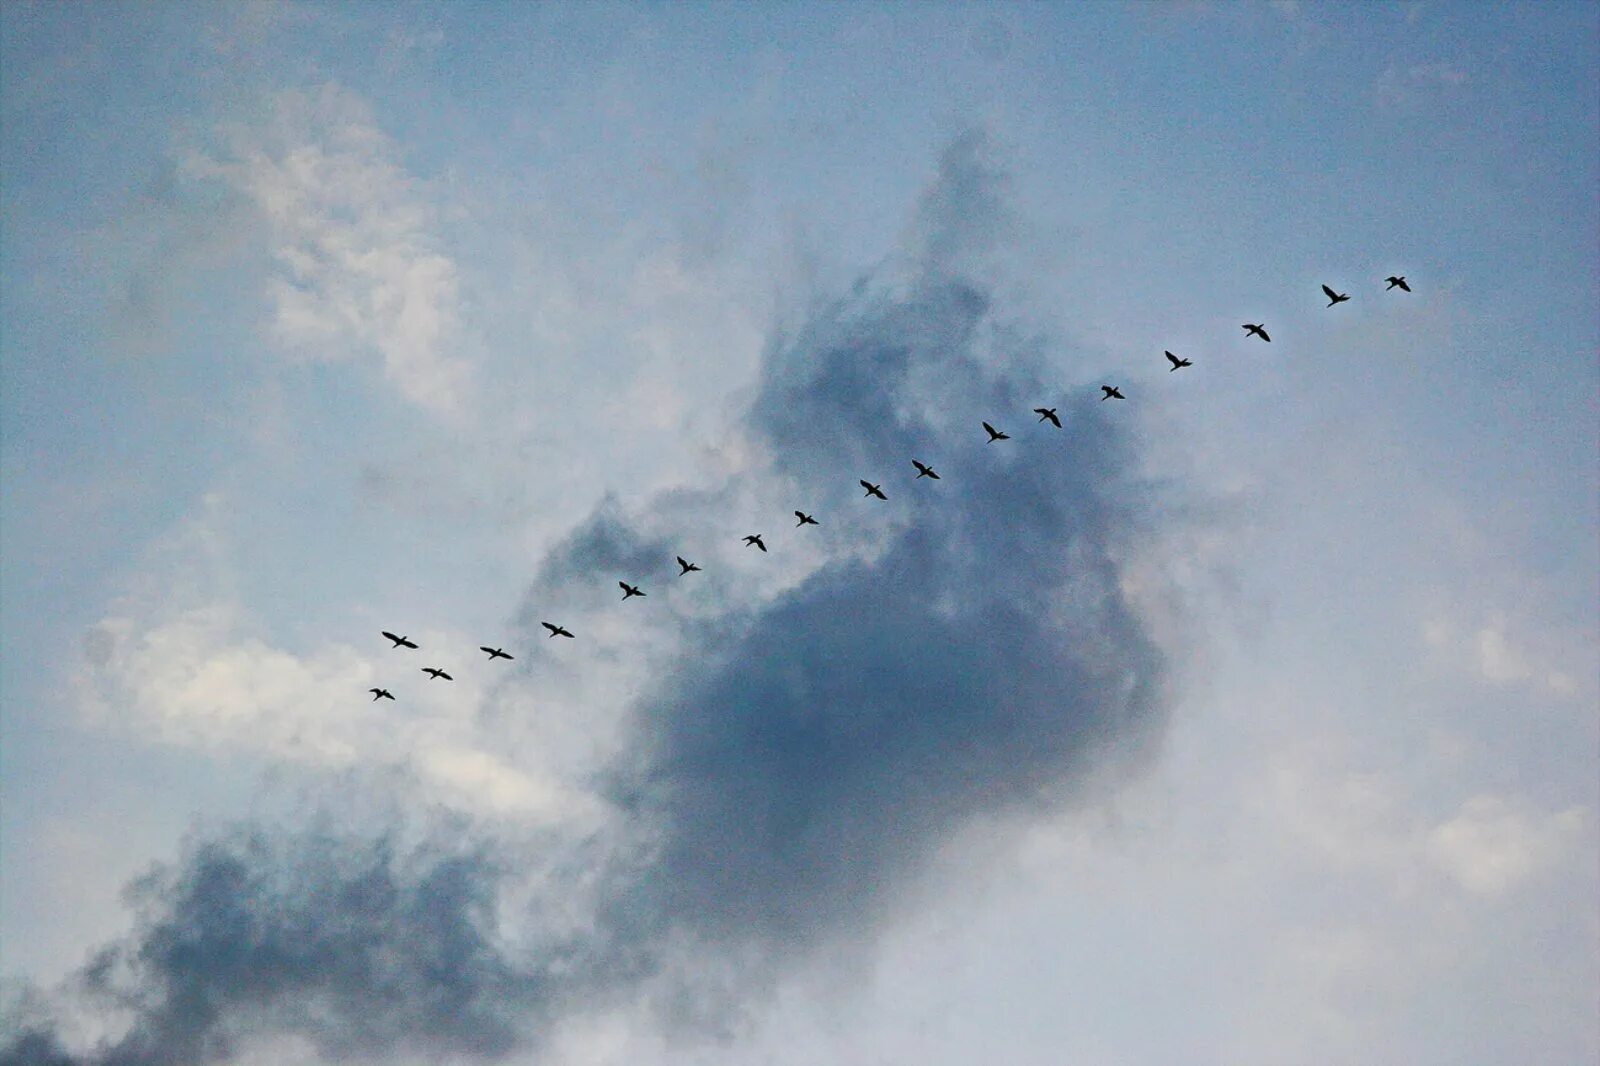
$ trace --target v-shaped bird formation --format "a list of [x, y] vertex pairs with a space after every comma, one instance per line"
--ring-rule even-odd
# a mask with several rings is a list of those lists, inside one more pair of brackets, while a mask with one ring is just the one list
[[[408, 637], [385, 630], [380, 634], [391, 642], [391, 651], [401, 649], [418, 650], [420, 646]], [[1049, 422], [1056, 430], [1063, 427], [1057, 408], [1039, 406], [1031, 410], [1039, 416], [1038, 424]], [[910, 463], [918, 471], [912, 480], [940, 480], [940, 476], [931, 466], [914, 457]], [[987, 435], [987, 444], [1012, 440], [1011, 435], [997, 428], [988, 421], [981, 421], [980, 425]], [[1242, 323], [1246, 339], [1254, 337], [1271, 344], [1265, 323]], [[888, 497], [881, 486], [862, 478], [858, 484], [865, 490], [864, 497], [887, 502]], [[1351, 300], [1349, 293], [1340, 293], [1323, 283], [1320, 290], [1328, 300], [1326, 309]], [[623, 601], [646, 597], [647, 593], [638, 585], [619, 579]], [[1193, 360], [1163, 350], [1170, 372], [1194, 366]], [[540, 621], [549, 638], [563, 637], [576, 640], [575, 634], [562, 626], [548, 621]], [[1410, 294], [1412, 290], [1404, 275], [1391, 275], [1385, 279], [1387, 293], [1396, 289]], [[1127, 399], [1118, 385], [1101, 384], [1101, 401]], [[702, 571], [702, 567], [680, 556], [674, 556], [679, 567], [678, 578]], [[515, 657], [501, 648], [484, 645], [479, 648], [491, 662], [498, 658], [513, 661]], [[797, 508], [793, 513], [798, 520], [794, 529], [821, 524], [814, 516]], [[769, 551], [761, 533], [743, 537], [744, 544], [765, 554]], [[420, 671], [429, 675], [429, 680], [453, 681], [454, 677], [440, 667], [425, 667]], [[374, 702], [385, 699], [396, 701], [396, 697], [385, 687], [368, 688]]]

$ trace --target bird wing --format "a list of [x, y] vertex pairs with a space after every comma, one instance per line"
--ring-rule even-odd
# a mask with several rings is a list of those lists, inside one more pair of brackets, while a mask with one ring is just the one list
[[397, 644], [403, 639], [388, 631], [382, 631], [381, 635], [388, 639], [397, 643]]
[[859, 481], [861, 486], [868, 490], [869, 493], [874, 491], [874, 487], [863, 479]]
[[486, 646], [480, 646], [480, 650], [481, 650], [493, 656], [496, 650]]
[[1325, 294], [1331, 299], [1336, 299], [1339, 295], [1327, 285], [1323, 284], [1321, 287]]
[[1257, 331], [1263, 339], [1265, 341], [1270, 343], [1270, 337], [1263, 327]]
[[1164, 354], [1167, 359], [1176, 367], [1181, 364], [1179, 358], [1169, 351], [1165, 351]]
[[998, 435], [994, 427], [985, 421], [982, 424], [986, 430], [991, 435]]
[[1398, 281], [1398, 286], [1403, 290], [1407, 292], [1411, 292], [1408, 284], [1404, 278], [1400, 278]]
[[559, 632], [560, 627], [559, 627], [547, 622], [541, 622], [541, 625], [553, 634]]

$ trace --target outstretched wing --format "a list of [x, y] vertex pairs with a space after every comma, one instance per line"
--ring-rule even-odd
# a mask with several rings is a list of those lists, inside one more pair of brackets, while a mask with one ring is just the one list
[[392, 641], [397, 645], [402, 642], [402, 638], [388, 631], [381, 631], [381, 635]]
[[1329, 298], [1331, 300], [1337, 299], [1339, 295], [1327, 285], [1323, 284], [1321, 287], [1323, 291]]
[[1164, 351], [1164, 355], [1172, 364], [1175, 369], [1182, 364], [1179, 358], [1169, 351]]

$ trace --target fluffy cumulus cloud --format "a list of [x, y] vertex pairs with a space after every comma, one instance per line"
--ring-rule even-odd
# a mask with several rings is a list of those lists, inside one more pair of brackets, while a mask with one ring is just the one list
[[185, 164], [192, 176], [220, 179], [252, 202], [265, 218], [277, 271], [267, 282], [273, 333], [288, 349], [307, 359], [337, 360], [371, 352], [381, 360], [385, 376], [407, 399], [438, 413], [455, 413], [466, 399], [470, 381], [469, 367], [446, 349], [456, 327], [458, 272], [454, 261], [438, 249], [433, 230], [436, 219], [422, 185], [407, 172], [392, 141], [376, 126], [362, 101], [331, 84], [315, 92], [286, 91], [275, 98], [265, 123], [228, 128], [213, 151], [193, 154]]
[[[662, 1024], [690, 1026], [721, 1015], [766, 978], [815, 950], [877, 927], [940, 845], [974, 822], [1054, 812], [1124, 776], [1160, 733], [1166, 711], [1166, 659], [1135, 605], [1129, 579], [1164, 521], [1161, 496], [1138, 476], [1139, 452], [1122, 410], [1083, 392], [1059, 399], [1065, 429], [1020, 422], [1042, 396], [1040, 342], [1000, 321], [982, 273], [988, 236], [1002, 228], [996, 181], [979, 136], [952, 145], [916, 220], [913, 251], [771, 342], [742, 433], [752, 459], [730, 484], [672, 492], [632, 511], [605, 505], [543, 561], [520, 617], [531, 652], [513, 679], [483, 694], [476, 746], [462, 743], [451, 766], [472, 776], [529, 688], [583, 669], [602, 674], [634, 645], [652, 669], [607, 692], [619, 708], [594, 714], [616, 738], [598, 749], [589, 798], [605, 812], [530, 840], [470, 814], [441, 833], [247, 829], [194, 843], [178, 862], [135, 886], [140, 924], [81, 973], [86, 1002], [108, 1005], [117, 1023], [96, 1040], [70, 1040], [49, 1021], [16, 1028], [0, 1062], [230, 1062], [266, 1041], [296, 1038], [327, 1059], [408, 1054], [490, 1060], [542, 1046], [567, 1018], [651, 1002]], [[711, 525], [728, 529], [788, 493], [823, 520], [822, 527], [769, 536], [770, 556], [748, 551], [682, 580], [662, 574], [646, 621], [605, 622], [617, 572], [660, 571], [680, 545]], [[230, 652], [153, 687], [182, 705], [249, 666]], [[538, 623], [554, 612], [580, 632], [579, 641], [547, 643]], [[361, 667], [333, 662], [301, 687], [299, 701], [334, 673], [353, 685]], [[297, 197], [301, 164], [285, 159], [263, 169]], [[307, 276], [338, 288], [350, 272], [306, 262]], [[318, 296], [306, 322], [338, 322], [337, 302]], [[727, 574], [765, 568], [776, 574], [740, 590]], [[1013, 431], [1012, 441], [987, 444], [980, 419]], [[936, 467], [942, 479], [913, 481], [912, 456]], [[884, 485], [888, 501], [862, 498], [861, 478]], [[703, 974], [739, 974], [712, 996]]]

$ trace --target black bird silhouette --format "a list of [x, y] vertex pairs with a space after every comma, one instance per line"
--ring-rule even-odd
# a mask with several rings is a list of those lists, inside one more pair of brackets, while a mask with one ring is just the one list
[[1247, 330], [1247, 336], [1254, 335], [1258, 336], [1266, 342], [1270, 342], [1270, 338], [1264, 328], [1264, 324], [1243, 324], [1241, 327]]
[[888, 499], [879, 486], [870, 483], [862, 479], [859, 483], [867, 490], [864, 496], [874, 496], [882, 500]]
[[702, 568], [695, 564], [690, 563], [681, 557], [676, 557], [677, 561], [681, 568], [680, 577], [692, 572], [701, 570]]
[[573, 639], [574, 635], [563, 627], [546, 622], [541, 622], [541, 625], [549, 631], [549, 637], [564, 636]]
[[1111, 398], [1122, 399], [1126, 397], [1115, 387], [1103, 385], [1101, 387], [1103, 394], [1101, 402]]
[[806, 524], [820, 524], [812, 517], [796, 509], [795, 514], [798, 520], [796, 529]]
[[1181, 359], [1169, 351], [1164, 351], [1164, 355], [1172, 364], [1169, 372], [1185, 367], [1192, 367], [1192, 361], [1185, 359]]
[[1047, 420], [1058, 428], [1061, 428], [1061, 423], [1054, 408], [1036, 408], [1032, 410], [1041, 416], [1038, 421], [1041, 423]]
[[392, 700], [396, 699], [388, 690], [380, 688], [372, 688], [368, 690], [374, 694], [373, 698], [373, 702], [385, 698]]
[[1386, 280], [1388, 284], [1385, 291], [1390, 291], [1397, 287], [1408, 293], [1412, 291], [1406, 281], [1405, 276], [1389, 276]]
[[404, 647], [415, 649], [419, 646], [412, 642], [405, 636], [399, 636], [387, 631], [382, 631], [382, 635], [393, 642], [393, 648]]
[[982, 425], [989, 435], [989, 443], [999, 440], [1003, 440], [1010, 439], [1008, 434], [998, 431], [991, 425], [985, 421]]
[[1322, 289], [1328, 297], [1330, 302], [1327, 306], [1331, 307], [1340, 302], [1348, 301], [1350, 298], [1348, 294], [1341, 294], [1337, 293], [1327, 285], [1323, 283]]
[[428, 673], [432, 679], [443, 679], [449, 681], [453, 681], [453, 677], [442, 669], [432, 668], [422, 668], [423, 672]]
[[749, 535], [744, 538], [744, 542], [749, 546], [753, 546], [758, 547], [763, 553], [768, 552], [760, 535]]
[[505, 652], [501, 649], [484, 646], [480, 646], [480, 650], [488, 654], [490, 662], [497, 658], [504, 658], [511, 661], [514, 657]]
[[918, 479], [925, 477], [936, 480], [940, 480], [940, 476], [930, 467], [913, 458], [912, 462], [919, 472], [915, 478]]
[[637, 587], [630, 585], [625, 582], [619, 581], [619, 586], [624, 590], [624, 601], [629, 598], [637, 596], [642, 597], [646, 595]]

